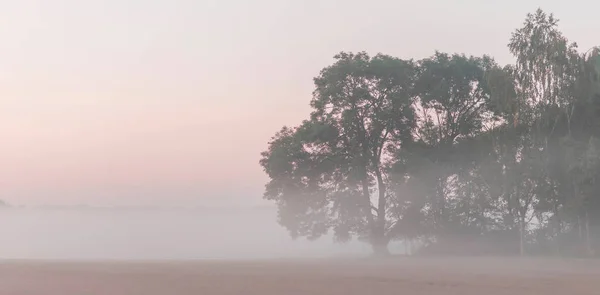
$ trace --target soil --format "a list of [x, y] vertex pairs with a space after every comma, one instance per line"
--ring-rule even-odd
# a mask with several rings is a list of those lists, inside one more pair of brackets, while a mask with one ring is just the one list
[[277, 295], [312, 294], [334, 295], [375, 294], [475, 295], [566, 294], [599, 294], [600, 284], [600, 261], [588, 260], [486, 258], [393, 258], [386, 260], [352, 259], [309, 260], [159, 262], [108, 262], [4, 261], [0, 263], [0, 294], [13, 295], [80, 295], [108, 295], [209, 294], [214, 295], [237, 294]]

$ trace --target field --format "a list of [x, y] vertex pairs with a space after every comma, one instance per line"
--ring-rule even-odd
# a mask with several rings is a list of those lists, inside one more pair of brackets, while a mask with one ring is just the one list
[[600, 284], [600, 263], [596, 261], [575, 260], [474, 258], [399, 258], [392, 261], [379, 261], [348, 259], [313, 260], [229, 261], [165, 262], [69, 262], [4, 261], [0, 265], [0, 294], [14, 295], [29, 294], [60, 295], [69, 294], [101, 295], [208, 294], [216, 295], [227, 294], [288, 295], [299, 294], [347, 295], [362, 294], [400, 294], [453, 295], [484, 294], [488, 295], [553, 294], [597, 294]]

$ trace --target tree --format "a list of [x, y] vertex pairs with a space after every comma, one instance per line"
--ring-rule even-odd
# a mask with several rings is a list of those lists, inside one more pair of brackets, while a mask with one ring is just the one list
[[578, 239], [589, 256], [594, 248], [592, 240], [591, 227], [598, 227], [598, 222], [597, 218], [600, 214], [600, 207], [597, 198], [597, 194], [600, 190], [596, 180], [599, 174], [598, 157], [600, 117], [600, 61], [598, 57], [600, 52], [597, 48], [592, 48], [583, 54], [576, 56], [577, 63], [576, 82], [573, 91], [574, 98], [566, 124], [568, 130], [567, 135], [562, 140], [563, 153], [561, 159], [563, 163], [565, 174], [563, 186], [570, 196], [565, 201], [566, 212], [571, 224], [578, 232]]
[[515, 65], [499, 66], [489, 56], [477, 57], [437, 52], [431, 57], [415, 62], [380, 54], [372, 57], [363, 52], [337, 54], [335, 63], [323, 69], [316, 78], [310, 117], [299, 126], [292, 128], [285, 127], [275, 135], [262, 155], [261, 164], [270, 178], [264, 197], [277, 203], [279, 210], [279, 222], [288, 229], [293, 237], [317, 238], [333, 230], [336, 240], [343, 242], [356, 237], [369, 242], [377, 254], [387, 254], [387, 245], [391, 239], [420, 240], [423, 251], [452, 253], [541, 254], [594, 254], [600, 240], [600, 96], [600, 49], [594, 48], [583, 53], [558, 30], [558, 19], [538, 8], [513, 34], [507, 47], [516, 59]]
[[467, 148], [474, 143], [473, 139], [483, 132], [486, 125], [491, 124], [496, 119], [491, 107], [490, 94], [486, 79], [486, 72], [496, 67], [494, 61], [486, 56], [481, 58], [477, 57], [437, 52], [432, 56], [417, 62], [417, 77], [414, 88], [415, 104], [418, 116], [418, 128], [414, 131], [415, 139], [396, 155], [404, 171], [398, 181], [403, 182], [408, 174], [408, 186], [411, 186], [411, 194], [420, 195], [422, 208], [427, 218], [430, 227], [429, 232], [440, 238], [444, 235], [453, 235], [473, 225], [474, 212], [465, 204], [471, 201], [454, 197], [460, 193], [460, 179], [470, 178], [470, 170], [476, 159], [476, 153]]
[[271, 179], [267, 186], [265, 198], [276, 201], [279, 207], [280, 223], [287, 228], [293, 236], [319, 237], [332, 229], [337, 241], [346, 241], [355, 236], [368, 241], [377, 255], [387, 254], [387, 246], [391, 238], [390, 231], [395, 221], [389, 211], [390, 205], [389, 175], [387, 167], [394, 159], [391, 154], [409, 139], [415, 124], [411, 93], [414, 77], [414, 65], [412, 61], [407, 61], [381, 54], [371, 57], [363, 52], [355, 54], [343, 52], [335, 56], [336, 62], [322, 70], [319, 76], [314, 79], [315, 89], [311, 103], [313, 110], [309, 118], [299, 128], [285, 128], [275, 136], [269, 144], [269, 149], [262, 154], [261, 164]]
[[[527, 114], [527, 120], [520, 121], [527, 130], [526, 145], [522, 147], [519, 158], [525, 162], [531, 172], [531, 194], [520, 193], [515, 196], [519, 204], [535, 205], [536, 210], [549, 211], [551, 218], [554, 222], [554, 235], [560, 234], [562, 225], [560, 213], [565, 199], [559, 194], [560, 174], [561, 166], [555, 161], [557, 153], [560, 153], [559, 140], [567, 134], [570, 128], [565, 128], [564, 122], [571, 122], [574, 98], [573, 88], [576, 82], [577, 60], [577, 45], [568, 41], [557, 28], [558, 20], [551, 14], [547, 14], [540, 9], [533, 14], [528, 14], [523, 26], [514, 32], [508, 47], [517, 59], [514, 72], [518, 99], [521, 103], [521, 114]], [[518, 210], [521, 226], [521, 244], [523, 245], [526, 224], [525, 215], [532, 215], [533, 208], [522, 208]], [[556, 250], [560, 251], [558, 244]]]

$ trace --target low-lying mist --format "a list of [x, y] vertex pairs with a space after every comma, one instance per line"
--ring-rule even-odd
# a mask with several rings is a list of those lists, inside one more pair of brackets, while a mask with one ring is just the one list
[[371, 249], [368, 245], [355, 241], [345, 244], [334, 244], [329, 236], [316, 241], [292, 240], [286, 231], [276, 223], [276, 208], [233, 208], [173, 209], [129, 209], [87, 208], [11, 208], [0, 211], [0, 259], [52, 259], [85, 260], [110, 259], [123, 260], [157, 260], [218, 259], [255, 259], [323, 257], [343, 255], [368, 255]]

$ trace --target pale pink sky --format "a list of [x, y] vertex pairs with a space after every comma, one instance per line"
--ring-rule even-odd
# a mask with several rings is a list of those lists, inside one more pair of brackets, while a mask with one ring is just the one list
[[425, 0], [417, 1], [383, 0], [204, 0], [20, 0], [0, 2], [0, 138], [0, 198], [16, 204], [168, 205], [263, 204], [260, 198], [266, 179], [257, 162], [271, 135], [285, 124], [296, 124], [307, 115], [313, 77], [341, 50], [382, 52], [404, 57], [420, 58], [432, 54], [434, 49], [472, 54], [492, 53], [501, 62], [511, 61], [506, 46], [511, 31], [520, 25], [525, 15], [540, 6], [559, 15], [564, 33], [587, 48], [595, 44], [600, 21], [588, 1], [526, 1]]

